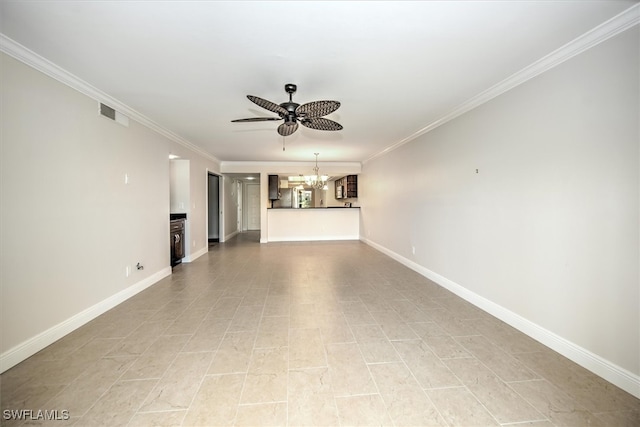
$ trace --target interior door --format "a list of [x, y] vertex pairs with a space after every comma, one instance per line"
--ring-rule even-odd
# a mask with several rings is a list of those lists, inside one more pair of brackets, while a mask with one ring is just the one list
[[247, 184], [246, 189], [246, 196], [247, 204], [246, 208], [247, 218], [247, 230], [260, 230], [260, 184]]
[[244, 216], [244, 210], [243, 206], [244, 202], [243, 193], [243, 185], [242, 181], [236, 181], [234, 183], [236, 191], [237, 216], [237, 222], [236, 231], [241, 232], [245, 230], [245, 224], [246, 222]]
[[209, 242], [219, 242], [220, 232], [220, 209], [219, 194], [220, 176], [210, 173], [208, 175], [208, 238]]

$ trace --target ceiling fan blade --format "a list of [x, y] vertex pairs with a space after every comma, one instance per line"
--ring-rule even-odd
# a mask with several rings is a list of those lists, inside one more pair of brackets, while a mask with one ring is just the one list
[[284, 136], [288, 136], [294, 133], [298, 128], [298, 123], [296, 122], [292, 122], [294, 123], [284, 123], [279, 126], [277, 130], [280, 135]]
[[274, 103], [252, 95], [247, 95], [247, 98], [253, 102], [257, 105], [268, 110], [276, 113], [280, 115], [287, 115], [288, 111], [284, 108], [279, 105]]
[[329, 114], [335, 111], [342, 105], [338, 101], [324, 100], [306, 103], [301, 105], [296, 109], [296, 114], [309, 118], [318, 118]]
[[277, 121], [282, 120], [282, 118], [276, 117], [255, 117], [253, 118], [237, 119], [230, 121], [233, 122], [252, 122], [271, 121]]
[[312, 129], [330, 131], [337, 131], [343, 129], [342, 125], [334, 121], [324, 118], [309, 118], [301, 120], [301, 123], [305, 126]]

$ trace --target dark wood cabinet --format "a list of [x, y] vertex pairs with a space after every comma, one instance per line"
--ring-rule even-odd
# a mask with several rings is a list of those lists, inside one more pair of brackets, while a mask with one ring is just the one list
[[358, 188], [357, 175], [349, 175], [335, 181], [335, 199], [358, 198]]
[[346, 177], [346, 197], [349, 198], [357, 198], [358, 196], [358, 188], [357, 175], [350, 175]]
[[171, 245], [170, 249], [171, 259], [171, 268], [181, 263], [183, 258], [185, 257], [185, 247], [184, 243], [185, 227], [185, 219], [174, 219], [170, 221], [170, 239]]
[[277, 175], [269, 175], [268, 178], [268, 186], [269, 200], [273, 201], [274, 200], [278, 200], [280, 199], [279, 176]]

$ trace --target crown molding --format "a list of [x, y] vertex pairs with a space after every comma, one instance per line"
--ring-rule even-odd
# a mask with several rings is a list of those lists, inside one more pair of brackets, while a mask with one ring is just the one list
[[[261, 169], [292, 167], [312, 167], [315, 165], [315, 161], [290, 161], [286, 162], [276, 161], [221, 161], [220, 166], [221, 172], [235, 172], [239, 170], [248, 170], [253, 171]], [[361, 162], [322, 162], [320, 161], [317, 163], [323, 167], [332, 167], [357, 168], [361, 167]]]
[[0, 32], [0, 51], [64, 84], [81, 93], [101, 103], [108, 105], [124, 115], [172, 141], [219, 164], [219, 159], [178, 135], [164, 128], [142, 114], [98, 89], [74, 75], [25, 47]]
[[443, 116], [405, 138], [364, 160], [363, 164], [392, 151], [400, 147], [473, 109], [547, 71], [583, 52], [615, 36], [640, 23], [640, 3], [631, 7], [580, 36], [488, 89], [473, 97]]

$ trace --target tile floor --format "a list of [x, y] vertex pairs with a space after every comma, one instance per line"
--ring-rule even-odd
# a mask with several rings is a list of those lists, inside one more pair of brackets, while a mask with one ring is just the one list
[[[178, 266], [172, 275], [67, 336], [0, 376], [2, 425], [153, 426], [286, 426], [379, 426], [490, 426], [494, 425], [573, 426], [640, 426], [640, 401], [557, 354], [361, 242], [340, 242], [259, 244], [257, 233], [246, 233], [216, 247], [195, 262]], [[54, 416], [70, 419], [48, 422], [5, 420], [6, 410], [33, 409], [32, 418], [38, 418], [37, 410], [58, 411]]]

